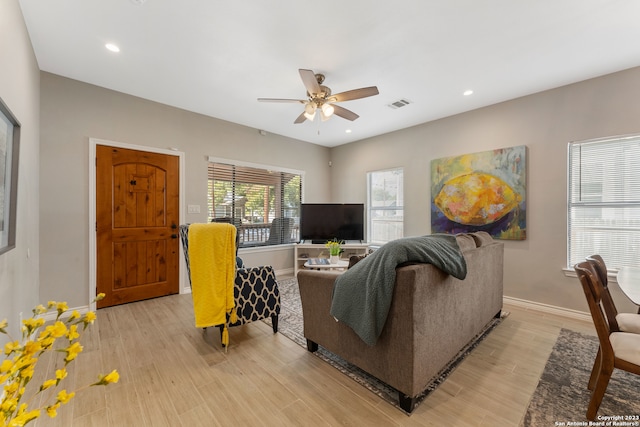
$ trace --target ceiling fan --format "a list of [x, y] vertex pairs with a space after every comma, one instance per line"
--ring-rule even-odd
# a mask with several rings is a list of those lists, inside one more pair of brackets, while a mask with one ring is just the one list
[[312, 70], [302, 69], [298, 70], [304, 85], [307, 90], [307, 100], [295, 99], [258, 98], [258, 101], [265, 102], [292, 102], [305, 104], [304, 111], [295, 119], [294, 124], [302, 123], [306, 120], [313, 121], [316, 113], [319, 109], [322, 121], [328, 120], [330, 116], [334, 114], [345, 119], [352, 121], [357, 119], [360, 116], [349, 110], [335, 104], [335, 103], [363, 98], [380, 94], [377, 88], [378, 87], [374, 86], [351, 90], [332, 95], [331, 89], [326, 86], [322, 85], [326, 76], [322, 74], [316, 74]]

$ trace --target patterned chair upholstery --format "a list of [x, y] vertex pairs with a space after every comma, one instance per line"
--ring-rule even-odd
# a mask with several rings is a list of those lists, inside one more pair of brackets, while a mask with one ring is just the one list
[[[278, 316], [280, 312], [280, 297], [273, 266], [267, 266], [246, 268], [240, 258], [236, 257], [237, 267], [235, 281], [234, 292], [238, 321], [228, 326], [237, 326], [271, 317], [273, 332], [277, 333], [278, 323]], [[184, 224], [179, 227], [188, 274], [191, 281], [188, 248], [188, 224]], [[219, 325], [222, 332], [223, 325]]]

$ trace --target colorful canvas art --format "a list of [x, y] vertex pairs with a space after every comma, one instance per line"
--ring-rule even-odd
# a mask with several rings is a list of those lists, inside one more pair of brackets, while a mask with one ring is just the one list
[[486, 231], [496, 239], [526, 240], [526, 160], [527, 150], [525, 145], [433, 160], [431, 164], [431, 217], [432, 233], [455, 233], [479, 231]]

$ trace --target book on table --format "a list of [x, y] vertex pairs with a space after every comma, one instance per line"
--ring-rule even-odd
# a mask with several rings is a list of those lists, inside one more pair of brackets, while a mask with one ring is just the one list
[[329, 265], [330, 263], [329, 259], [325, 258], [309, 258], [308, 260], [308, 264], [311, 265]]

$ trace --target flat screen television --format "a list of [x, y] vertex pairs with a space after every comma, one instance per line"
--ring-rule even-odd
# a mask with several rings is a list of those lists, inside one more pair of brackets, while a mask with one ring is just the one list
[[354, 240], [364, 240], [364, 204], [312, 203], [301, 203], [300, 228], [300, 239], [305, 241], [310, 240], [314, 243], [324, 243], [328, 240], [335, 239], [347, 241]]

